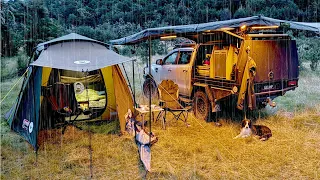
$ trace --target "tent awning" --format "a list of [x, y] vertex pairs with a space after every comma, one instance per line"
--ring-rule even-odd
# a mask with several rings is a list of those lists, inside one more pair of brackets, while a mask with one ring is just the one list
[[92, 42], [81, 41], [83, 42], [65, 42], [49, 46], [48, 48], [43, 50], [37, 60], [30, 64], [36, 66], [49, 67], [58, 69], [62, 69], [76, 71], [91, 71], [96, 70], [101, 68], [118, 64], [126, 62], [131, 61], [131, 59], [118, 54], [108, 49], [103, 45]]
[[241, 25], [252, 26], [256, 25], [263, 26], [270, 26], [275, 25], [279, 26], [282, 23], [286, 23], [290, 24], [290, 28], [293, 29], [312, 31], [319, 34], [320, 32], [320, 23], [311, 23], [297, 22], [275, 19], [271, 18], [262, 16], [253, 16], [244, 18], [234, 19], [223, 21], [219, 21], [206, 23], [186, 25], [174, 26], [170, 26], [155, 28], [149, 28], [137, 33], [123, 38], [112, 40], [111, 39], [110, 44], [117, 45], [122, 45], [133, 44], [141, 42], [151, 37], [153, 39], [159, 39], [160, 37], [169, 35], [186, 36], [191, 35], [195, 33], [203, 32], [209, 30], [217, 30], [221, 28], [225, 28], [229, 27], [236, 28], [243, 26]]

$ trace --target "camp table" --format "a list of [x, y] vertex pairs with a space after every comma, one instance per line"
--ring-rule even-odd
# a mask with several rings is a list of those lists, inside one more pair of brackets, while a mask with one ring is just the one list
[[[149, 111], [150, 109], [148, 106], [149, 105], [139, 105], [142, 107], [134, 108], [138, 111], [142, 118], [142, 124], [144, 129], [145, 115], [151, 111]], [[155, 105], [151, 105], [151, 110], [153, 118], [153, 122], [154, 120], [154, 112], [158, 112], [160, 113], [165, 110], [159, 106]], [[157, 121], [158, 119], [160, 117], [157, 117]], [[165, 119], [162, 120], [165, 122]], [[163, 118], [165, 118], [164, 116]]]

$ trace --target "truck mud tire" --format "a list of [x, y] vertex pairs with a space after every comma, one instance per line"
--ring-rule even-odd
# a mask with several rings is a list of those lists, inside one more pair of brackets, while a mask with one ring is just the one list
[[145, 97], [149, 98], [150, 93], [148, 92], [150, 91], [149, 87], [151, 86], [151, 97], [154, 98], [158, 98], [158, 95], [157, 86], [154, 80], [150, 78], [148, 78], [144, 81], [143, 86], [143, 93]]
[[196, 118], [204, 120], [208, 122], [210, 119], [211, 111], [210, 102], [206, 94], [202, 91], [198, 91], [194, 94], [193, 103], [193, 111]]

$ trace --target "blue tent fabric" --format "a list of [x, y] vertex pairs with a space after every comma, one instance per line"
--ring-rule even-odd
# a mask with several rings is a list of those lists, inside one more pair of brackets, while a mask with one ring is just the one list
[[32, 68], [34, 67], [29, 67], [27, 76], [25, 80], [22, 88], [21, 93], [14, 107], [18, 108], [11, 110], [11, 114], [8, 120], [9, 124], [12, 129], [23, 137], [33, 146], [36, 151], [37, 149], [37, 140], [39, 119], [40, 105], [41, 82], [42, 78], [42, 68], [40, 67]]
[[271, 18], [262, 16], [253, 16], [250, 17], [220, 21], [206, 23], [186, 25], [173, 26], [169, 26], [156, 28], [149, 28], [135, 34], [125, 37], [119, 39], [111, 40], [109, 44], [116, 45], [120, 45], [133, 44], [141, 42], [147, 40], [148, 38], [157, 39], [163, 36], [172, 35], [176, 35], [178, 36], [188, 34], [192, 34], [202, 32], [209, 30], [217, 30], [223, 28], [228, 28], [226, 27], [235, 28], [240, 27], [244, 25], [249, 26], [257, 25], [262, 26], [268, 26], [275, 25], [279, 26], [282, 23], [288, 23], [291, 29], [295, 29], [302, 30], [312, 31], [319, 34], [320, 32], [320, 23], [310, 23], [289, 21], [276, 19]]
[[6, 113], [5, 117], [7, 120], [10, 127], [12, 126], [13, 118], [14, 118], [16, 113], [16, 109], [20, 104], [22, 97], [21, 95], [24, 91], [26, 88], [28, 80], [29, 81], [32, 71], [32, 67], [28, 67], [27, 72], [24, 78], [23, 82], [18, 98], [17, 97], [16, 101], [9, 111]]

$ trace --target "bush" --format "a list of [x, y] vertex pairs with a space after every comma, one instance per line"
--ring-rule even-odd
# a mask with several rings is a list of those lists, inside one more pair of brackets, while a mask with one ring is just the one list
[[16, 61], [17, 63], [16, 57], [8, 58], [2, 57], [1, 60], [1, 81], [2, 81], [13, 78], [14, 77], [17, 75], [17, 68]]
[[20, 77], [25, 71], [28, 65], [28, 59], [29, 59], [27, 55], [25, 53], [21, 52], [18, 53], [17, 62], [17, 71], [19, 72], [17, 72]]
[[312, 71], [315, 71], [317, 68], [319, 64], [320, 60], [320, 39], [318, 38], [309, 38], [303, 37], [297, 39], [297, 43], [299, 59], [300, 63], [302, 62], [306, 62], [310, 63], [310, 67]]
[[26, 53], [23, 49], [19, 49], [17, 55], [12, 57], [2, 57], [1, 60], [1, 80], [7, 80], [16, 77], [17, 75], [20, 76], [24, 73], [28, 65], [29, 58]]

